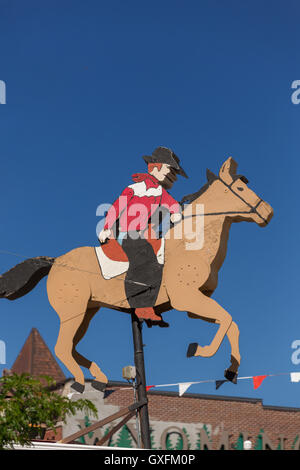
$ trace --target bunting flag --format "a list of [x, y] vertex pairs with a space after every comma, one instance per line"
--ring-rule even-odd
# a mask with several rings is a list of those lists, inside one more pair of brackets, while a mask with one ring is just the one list
[[[146, 386], [146, 392], [152, 388], [165, 387], [171, 387], [176, 386], [179, 390], [179, 396], [181, 397], [188, 390], [191, 385], [196, 384], [210, 383], [214, 383], [217, 391], [225, 382], [231, 382], [227, 379], [223, 379], [217, 380], [213, 379], [204, 380], [191, 382], [185, 382], [173, 383], [165, 384], [151, 385]], [[266, 377], [272, 377], [276, 376], [289, 375], [291, 382], [295, 383], [300, 382], [300, 371], [298, 372], [289, 372], [273, 374], [262, 375], [252, 376], [238, 377], [237, 380], [241, 380], [250, 379], [253, 381], [253, 385], [255, 390], [259, 388]], [[131, 390], [127, 387], [121, 390]]]
[[217, 391], [225, 382], [228, 382], [228, 380], [226, 379], [222, 380], [216, 380], [215, 383], [215, 387]]
[[300, 372], [293, 372], [290, 374], [291, 382], [300, 382]]
[[191, 382], [186, 382], [188, 383], [181, 383], [177, 384], [179, 385], [179, 396], [182, 396], [192, 384]]
[[254, 389], [255, 389], [259, 388], [263, 381], [267, 376], [268, 375], [261, 375], [259, 376], [253, 376], [253, 383]]

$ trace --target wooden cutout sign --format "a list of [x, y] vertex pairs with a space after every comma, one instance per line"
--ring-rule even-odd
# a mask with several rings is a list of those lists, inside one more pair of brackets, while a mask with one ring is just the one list
[[[169, 230], [165, 238], [165, 258], [162, 270], [162, 279], [153, 308], [157, 316], [171, 309], [188, 312], [189, 318], [195, 318], [218, 324], [219, 328], [211, 344], [203, 347], [194, 342], [189, 346], [187, 356], [211, 357], [216, 353], [226, 335], [231, 345], [231, 365], [225, 372], [225, 377], [232, 381], [236, 380], [240, 359], [238, 326], [232, 319], [231, 315], [211, 297], [218, 284], [218, 272], [222, 265], [226, 255], [229, 232], [232, 223], [244, 221], [253, 222], [262, 227], [267, 226], [273, 215], [273, 209], [249, 188], [245, 177], [236, 173], [237, 163], [230, 157], [222, 164], [218, 177], [209, 171], [207, 184], [199, 191], [184, 198], [188, 204], [184, 207], [182, 220]], [[108, 380], [97, 364], [82, 356], [76, 349], [78, 343], [84, 336], [93, 317], [102, 306], [132, 314], [132, 306], [127, 292], [124, 273], [107, 280], [103, 277], [94, 247], [79, 247], [57, 258], [42, 257], [29, 259], [11, 269], [0, 277], [0, 297], [12, 300], [19, 298], [31, 291], [44, 276], [48, 275], [47, 288], [49, 302], [60, 317], [60, 330], [54, 352], [75, 378], [75, 389], [82, 392], [84, 388], [84, 376], [81, 367], [87, 367], [94, 377], [93, 386], [99, 390], [104, 390]], [[197, 246], [197, 226], [202, 226], [203, 241]], [[180, 230], [182, 235], [178, 238], [178, 234]], [[182, 170], [180, 165], [177, 174]], [[201, 219], [203, 224], [197, 225]], [[194, 243], [191, 234], [195, 236]]]

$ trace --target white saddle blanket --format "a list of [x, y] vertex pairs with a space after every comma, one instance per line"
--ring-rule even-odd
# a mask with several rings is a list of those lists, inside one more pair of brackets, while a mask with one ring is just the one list
[[[99, 264], [103, 278], [107, 280], [115, 277], [127, 272], [129, 266], [129, 262], [121, 261], [117, 261], [113, 260], [106, 256], [100, 244], [100, 246], [95, 247], [95, 251], [98, 259]], [[159, 264], [164, 264], [165, 239], [163, 237], [162, 240], [161, 245], [157, 253], [157, 259]]]

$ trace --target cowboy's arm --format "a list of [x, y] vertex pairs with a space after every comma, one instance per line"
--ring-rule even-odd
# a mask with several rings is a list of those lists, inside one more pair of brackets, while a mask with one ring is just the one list
[[133, 195], [133, 190], [127, 186], [123, 191], [119, 197], [112, 205], [108, 211], [105, 220], [104, 228], [99, 235], [99, 239], [101, 243], [104, 243], [106, 239], [111, 237], [112, 233], [111, 230], [114, 224], [126, 208], [130, 199], [131, 199]]
[[170, 219], [172, 223], [175, 223], [180, 221], [182, 217], [181, 213], [181, 209], [180, 205], [167, 191], [163, 190], [162, 198], [161, 201], [161, 205], [167, 208], [171, 214]]

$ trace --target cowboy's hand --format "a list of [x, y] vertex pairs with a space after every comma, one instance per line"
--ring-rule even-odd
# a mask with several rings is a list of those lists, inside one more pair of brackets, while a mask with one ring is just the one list
[[109, 229], [105, 230], [102, 230], [99, 235], [99, 239], [100, 243], [104, 243], [109, 237], [110, 239], [111, 234], [111, 230]]
[[171, 214], [170, 219], [173, 224], [174, 222], [174, 224], [179, 222], [180, 220], [181, 222], [182, 217], [181, 213], [173, 213], [175, 214]]

